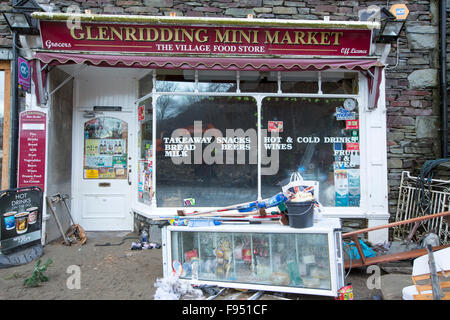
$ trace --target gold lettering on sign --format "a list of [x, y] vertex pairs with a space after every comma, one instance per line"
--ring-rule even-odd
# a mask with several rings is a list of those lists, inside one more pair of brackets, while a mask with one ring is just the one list
[[290, 35], [288, 31], [286, 31], [281, 41], [282, 44], [292, 44], [292, 41]]
[[311, 44], [318, 45], [319, 43], [315, 37], [318, 33], [319, 32], [308, 32], [308, 40], [307, 44]]
[[104, 26], [99, 26], [98, 28], [99, 36], [99, 40], [108, 40], [111, 38], [107, 35], [108, 27]]
[[[207, 34], [207, 30], [205, 29], [197, 29], [195, 33], [195, 40], [202, 43], [205, 42], [207, 42], [209, 38], [208, 38]], [[206, 35], [203, 35], [202, 37], [201, 33], [206, 33]]]
[[120, 31], [118, 30], [114, 27], [110, 27], [111, 39], [111, 40], [115, 40], [117, 39], [113, 37], [116, 36], [118, 40], [124, 41], [123, 40], [122, 32], [123, 28], [124, 27], [120, 27]]
[[324, 31], [278, 30], [274, 29], [270, 30], [252, 29], [227, 29], [224, 27], [220, 27], [212, 29], [205, 28], [161, 27], [157, 26], [151, 27], [141, 26], [109, 25], [86, 25], [79, 27], [72, 27], [69, 32], [71, 37], [76, 40], [105, 41], [124, 41], [135, 42], [139, 41], [152, 42], [197, 43], [203, 43], [208, 42], [211, 34], [215, 43], [228, 44], [261, 45], [265, 44], [274, 45], [302, 45], [325, 46], [339, 46], [344, 35], [344, 31]]
[[86, 39], [89, 40], [98, 40], [98, 36], [94, 37], [92, 37], [92, 26], [87, 26], [86, 28], [86, 32], [87, 36]]
[[339, 38], [341, 36], [343, 36], [343, 32], [333, 32], [331, 33], [335, 35], [334, 45], [340, 45]]
[[[146, 28], [147, 34], [147, 38], [146, 40], [151, 42], [156, 41], [158, 40], [159, 34], [157, 29], [153, 27], [149, 27], [151, 28]], [[153, 33], [153, 38], [152, 36]]]
[[266, 31], [265, 34], [265, 43], [276, 44], [280, 44], [279, 40], [279, 31], [275, 31], [272, 36], [271, 31]]
[[81, 40], [84, 39], [84, 33], [80, 32], [79, 31], [78, 36], [75, 32], [76, 29], [80, 29], [82, 30], [81, 26], [80, 28], [73, 27], [70, 29], [70, 33], [72, 38], [77, 40]]
[[305, 37], [305, 35], [303, 31], [296, 31], [294, 32], [295, 38], [294, 43], [297, 44], [301, 43], [299, 44], [305, 45], [306, 43], [303, 38]]

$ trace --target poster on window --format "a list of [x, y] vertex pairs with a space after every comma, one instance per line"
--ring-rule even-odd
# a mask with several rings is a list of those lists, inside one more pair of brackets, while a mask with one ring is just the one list
[[347, 170], [335, 170], [334, 173], [335, 196], [335, 206], [338, 207], [346, 207], [349, 205], [349, 201], [348, 178], [348, 174]]
[[271, 132], [283, 132], [283, 121], [268, 121], [268, 131]]
[[360, 173], [359, 169], [348, 169], [347, 171], [348, 185], [348, 205], [352, 207], [356, 207], [359, 206], [360, 202]]
[[107, 117], [102, 117], [87, 121], [84, 126], [85, 131], [84, 148], [84, 179], [125, 179], [127, 176], [127, 141], [128, 129], [127, 123], [118, 119]]

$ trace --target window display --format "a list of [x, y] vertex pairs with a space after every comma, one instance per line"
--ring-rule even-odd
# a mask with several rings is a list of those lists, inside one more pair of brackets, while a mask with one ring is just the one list
[[[280, 186], [287, 183], [292, 172], [299, 171], [305, 180], [319, 181], [319, 202], [324, 206], [359, 206], [360, 198], [359, 155], [359, 127], [358, 112], [354, 100], [341, 98], [268, 97], [263, 99], [262, 108], [262, 127], [267, 134], [264, 138], [262, 187], [262, 198], [269, 197], [280, 190]], [[271, 159], [270, 163], [265, 163], [264, 159]]]
[[100, 117], [87, 121], [84, 126], [84, 179], [127, 179], [127, 153], [128, 131], [128, 124], [121, 120], [110, 117]]
[[[316, 199], [325, 207], [359, 207], [361, 200], [359, 107], [355, 96], [359, 91], [358, 72], [326, 71], [281, 72], [186, 70], [157, 70], [139, 80], [139, 88], [152, 88], [151, 82], [155, 80], [157, 96], [155, 113], [156, 131], [152, 132], [151, 113], [146, 113], [140, 121], [141, 156], [139, 164], [139, 201], [149, 205], [151, 197], [143, 201], [144, 193], [155, 192], [157, 207], [214, 207], [225, 206], [267, 198], [276, 195], [294, 172], [299, 172], [305, 180], [319, 183], [319, 193]], [[150, 186], [152, 173], [156, 175], [154, 186]], [[155, 147], [150, 140], [154, 133], [156, 137]]]
[[152, 123], [153, 125], [152, 110], [152, 99], [148, 99], [139, 103], [138, 110], [138, 120], [139, 124], [138, 137], [138, 147], [139, 151], [138, 168], [138, 201], [147, 205], [150, 205], [153, 197], [153, 186], [152, 182], [153, 170], [153, 149], [152, 144], [153, 130]]
[[200, 207], [223, 206], [252, 201], [257, 198], [257, 160], [256, 101], [253, 97], [164, 95], [158, 98], [156, 112], [156, 198], [158, 207], [198, 206]]

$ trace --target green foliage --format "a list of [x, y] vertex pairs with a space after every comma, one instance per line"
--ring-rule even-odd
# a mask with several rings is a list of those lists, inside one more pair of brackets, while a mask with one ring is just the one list
[[35, 287], [40, 286], [40, 283], [48, 281], [48, 277], [44, 275], [44, 273], [47, 269], [49, 265], [53, 262], [49, 257], [46, 262], [41, 266], [41, 262], [40, 258], [37, 262], [32, 275], [30, 278], [25, 279], [24, 284], [27, 287]]

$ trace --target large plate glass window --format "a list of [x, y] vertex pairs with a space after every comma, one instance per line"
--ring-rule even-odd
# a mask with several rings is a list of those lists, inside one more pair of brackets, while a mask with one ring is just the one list
[[226, 206], [245, 202], [254, 201], [257, 197], [257, 113], [256, 100], [251, 97], [227, 96], [166, 95], [158, 97], [156, 105], [156, 198], [158, 207], [167, 207], [194, 206], [207, 207]]
[[299, 171], [304, 179], [310, 181], [319, 181], [319, 201], [323, 206], [350, 207], [358, 207], [360, 202], [360, 158], [359, 135], [359, 118], [355, 100], [342, 98], [271, 97], [266, 97], [262, 103], [262, 165], [262, 198], [270, 197], [280, 191], [280, 187], [288, 183], [290, 176], [293, 172]]

